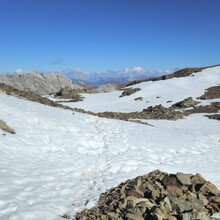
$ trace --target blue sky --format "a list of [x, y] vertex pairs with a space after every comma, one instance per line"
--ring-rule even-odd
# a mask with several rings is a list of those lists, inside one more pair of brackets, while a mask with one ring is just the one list
[[180, 68], [190, 66], [202, 66], [220, 63], [220, 0], [215, 0], [0, 0], [0, 73], [16, 71], [15, 69], [49, 71], [71, 69], [78, 68], [88, 72], [114, 70], [137, 66], [152, 70]]

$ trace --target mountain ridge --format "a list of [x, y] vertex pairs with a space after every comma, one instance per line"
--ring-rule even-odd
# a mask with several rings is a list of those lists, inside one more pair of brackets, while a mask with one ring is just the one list
[[59, 73], [50, 73], [46, 74], [40, 73], [27, 73], [25, 74], [9, 74], [1, 75], [0, 78], [0, 82], [11, 86], [15, 88], [20, 90], [31, 91], [41, 95], [47, 95], [49, 94], [58, 92], [59, 90], [63, 88], [68, 87], [72, 89], [82, 89], [87, 87], [81, 84], [72, 82], [72, 81], [63, 75]]

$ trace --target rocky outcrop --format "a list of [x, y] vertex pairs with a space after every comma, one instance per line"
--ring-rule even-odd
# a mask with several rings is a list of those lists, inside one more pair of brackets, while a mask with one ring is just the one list
[[96, 114], [100, 117], [103, 117], [115, 119], [125, 120], [127, 121], [131, 119], [153, 119], [158, 120], [160, 119], [175, 120], [183, 118], [185, 115], [182, 113], [178, 111], [175, 111], [172, 109], [167, 108], [161, 105], [157, 105], [153, 107], [151, 106], [146, 109], [143, 109], [143, 111], [139, 112], [121, 113], [123, 112], [104, 112]]
[[63, 75], [58, 73], [41, 74], [35, 73], [29, 73], [25, 74], [8, 74], [0, 76], [0, 82], [13, 87], [20, 90], [31, 91], [41, 95], [44, 95], [54, 93], [65, 87], [68, 87], [72, 89], [82, 89], [85, 87], [84, 86], [80, 84], [74, 83]]
[[13, 134], [15, 134], [15, 131], [7, 125], [4, 121], [0, 119], [0, 129], [6, 132]]
[[145, 220], [143, 219], [155, 220], [210, 220], [212, 214], [220, 212], [220, 191], [211, 183], [207, 181], [199, 174], [194, 175], [181, 173], [173, 174], [168, 174], [157, 170], [146, 175], [138, 177], [120, 184], [120, 185], [111, 189], [100, 196], [97, 206], [90, 209], [86, 209], [80, 213], [77, 214], [74, 219], [79, 220], [125, 220]]
[[211, 87], [207, 89], [206, 90], [205, 94], [197, 98], [200, 99], [204, 100], [211, 99], [215, 99], [220, 98], [220, 86], [213, 86], [215, 87]]
[[203, 113], [217, 113], [220, 109], [220, 102], [213, 102], [208, 105], [204, 105], [204, 106], [202, 105], [196, 106], [192, 109], [184, 111], [188, 114]]
[[212, 115], [206, 115], [209, 119], [213, 119], [218, 120], [220, 121], [220, 114], [214, 114]]
[[31, 91], [26, 91], [17, 89], [11, 86], [1, 83], [0, 84], [0, 91], [12, 96], [23, 99], [31, 101], [40, 103], [46, 105], [50, 106], [55, 107], [72, 110], [74, 110], [73, 108], [60, 104], [48, 99], [43, 97], [36, 93]]
[[172, 105], [173, 108], [187, 108], [194, 107], [200, 102], [194, 101], [192, 97], [188, 97], [190, 98], [187, 98], [183, 100]]
[[139, 88], [123, 88], [125, 89], [120, 89], [123, 91], [121, 96], [120, 97], [120, 98], [126, 96], [128, 96], [134, 93], [137, 93], [135, 92], [142, 90]]
[[67, 87], [63, 88], [60, 91], [55, 94], [55, 98], [66, 99], [72, 99], [69, 101], [74, 102], [83, 101], [83, 97], [76, 91], [78, 90], [71, 89]]
[[123, 86], [122, 85], [114, 83], [110, 83], [102, 85], [101, 85], [97, 88], [94, 90], [99, 93], [103, 93], [104, 91], [104, 93], [118, 90], [119, 89]]

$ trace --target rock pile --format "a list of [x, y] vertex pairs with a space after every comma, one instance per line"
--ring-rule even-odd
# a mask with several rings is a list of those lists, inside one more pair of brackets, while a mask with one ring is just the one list
[[75, 216], [76, 220], [141, 220], [147, 219], [152, 220], [210, 220], [213, 213], [220, 213], [220, 192], [214, 185], [207, 181], [199, 174], [194, 175], [190, 174], [177, 173], [176, 175], [164, 173], [157, 170], [148, 174], [125, 182], [116, 187], [111, 189], [105, 193], [101, 194], [96, 207], [90, 209], [86, 209]]
[[124, 113], [120, 112], [106, 112], [98, 113], [97, 115], [100, 117], [110, 118], [115, 119], [126, 120], [126, 121], [130, 119], [153, 119], [158, 120], [160, 119], [175, 120], [183, 118], [185, 114], [178, 111], [174, 111], [173, 109], [164, 107], [165, 106], [159, 105], [157, 105], [153, 107], [151, 106], [146, 109], [143, 109], [143, 111], [139, 112]]
[[189, 97], [185, 99], [172, 105], [173, 108], [187, 108], [194, 107], [199, 103], [196, 101], [194, 101], [192, 97]]
[[120, 97], [120, 98], [126, 96], [128, 96], [136, 92], [142, 90], [139, 88], [126, 88], [124, 89], [120, 89], [123, 91], [121, 96]]
[[212, 115], [206, 115], [209, 119], [213, 119], [218, 120], [220, 121], [220, 114], [214, 114]]
[[83, 97], [79, 94], [77, 90], [72, 89], [68, 87], [64, 87], [66, 88], [62, 88], [59, 92], [58, 91], [55, 95], [56, 98], [67, 99], [71, 99], [72, 103], [73, 102], [83, 101]]

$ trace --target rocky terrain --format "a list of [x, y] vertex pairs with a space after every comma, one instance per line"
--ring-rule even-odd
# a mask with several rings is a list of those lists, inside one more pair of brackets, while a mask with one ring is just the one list
[[[199, 174], [194, 175], [181, 173], [171, 174], [156, 171], [134, 179], [130, 179], [116, 187], [110, 188], [127, 179], [157, 169], [165, 170], [169, 172], [197, 172], [202, 173], [219, 187], [219, 135], [218, 131], [220, 116], [219, 87], [218, 82], [218, 68], [214, 73], [210, 71], [204, 73], [201, 81], [197, 75], [183, 79], [166, 80], [139, 85], [135, 88], [126, 88], [108, 94], [104, 93], [84, 94], [85, 99], [80, 102], [74, 102], [82, 100], [80, 93], [90, 93], [85, 89], [72, 89], [65, 87], [56, 92], [57, 101], [50, 100], [32, 91], [24, 91], [0, 82], [1, 108], [0, 132], [2, 176], [0, 183], [5, 193], [4, 202], [0, 204], [0, 218], [4, 219], [8, 217], [20, 219], [29, 219], [33, 212], [38, 214], [33, 219], [60, 219], [60, 216], [71, 219], [78, 212], [74, 219], [127, 220], [210, 220], [212, 215], [219, 212], [220, 206], [220, 194], [218, 189]], [[113, 111], [106, 102], [104, 106], [112, 111], [102, 111], [98, 112], [73, 106], [84, 102], [89, 95], [95, 97], [91, 103], [95, 105], [105, 100], [113, 105], [118, 105], [118, 111]], [[141, 106], [133, 111], [126, 111], [126, 101], [130, 101], [130, 106], [134, 105]], [[61, 99], [74, 101], [72, 106]], [[16, 130], [16, 135], [6, 135], [5, 131], [14, 134]], [[42, 191], [45, 207], [42, 207], [42, 195]], [[13, 179], [14, 189], [9, 185]], [[100, 197], [95, 207], [98, 196], [103, 192]], [[43, 167], [39, 168], [39, 160]], [[124, 121], [130, 121], [136, 123], [128, 123]], [[25, 164], [32, 164], [29, 168]]]
[[100, 117], [112, 118], [117, 119], [124, 120], [126, 121], [132, 119], [152, 119], [157, 120], [161, 119], [174, 120], [180, 119], [184, 117], [185, 115], [185, 114], [179, 111], [176, 111], [171, 108], [167, 108], [161, 105], [159, 105], [152, 107], [153, 106], [146, 108], [148, 109], [143, 109], [143, 111], [139, 112], [124, 113], [120, 112], [106, 112], [98, 113], [97, 115]]
[[205, 94], [198, 98], [204, 100], [213, 99], [220, 98], [220, 86], [213, 86], [215, 87], [211, 87], [206, 90]]
[[[151, 106], [138, 112], [122, 113], [124, 112], [105, 112], [97, 113], [78, 108], [73, 108], [48, 99], [41, 96], [33, 92], [20, 90], [4, 84], [0, 82], [0, 91], [4, 92], [10, 95], [47, 105], [60, 108], [67, 109], [74, 111], [88, 114], [96, 116], [105, 118], [136, 122], [137, 123], [144, 123], [140, 120], [147, 120], [151, 119], [156, 120], [163, 119], [170, 120], [174, 120], [181, 119], [188, 115], [198, 113], [216, 113], [220, 110], [220, 106], [219, 102], [214, 102], [208, 105], [196, 105], [200, 102], [195, 101], [190, 97], [183, 100], [174, 104], [169, 108], [159, 105], [153, 107]], [[84, 99], [74, 90], [70, 90], [67, 88], [65, 89], [61, 89], [57, 94], [58, 98], [63, 98], [70, 99], [70, 102], [80, 101]], [[218, 121], [219, 116], [218, 114], [214, 115], [207, 116], [211, 119], [217, 119]], [[190, 109], [186, 109], [190, 107], [194, 107]]]
[[104, 84], [99, 86], [95, 89], [94, 89], [95, 91], [100, 93], [105, 92], [103, 93], [108, 92], [109, 92], [117, 90], [123, 87], [123, 85], [121, 84], [111, 83], [107, 83], [109, 84]]
[[220, 191], [213, 184], [205, 180], [198, 172], [196, 175], [183, 173], [171, 174], [165, 173], [157, 170], [146, 175], [137, 177], [120, 184], [120, 185], [109, 190], [101, 195], [96, 206], [90, 209], [86, 209], [80, 213], [76, 214], [75, 220], [108, 220], [112, 219], [125, 220], [145, 220], [143, 219], [155, 220], [212, 220], [211, 216], [215, 213], [220, 213]]
[[28, 73], [26, 74], [9, 74], [1, 75], [0, 78], [0, 82], [13, 87], [20, 90], [31, 91], [41, 95], [46, 95], [48, 94], [55, 93], [61, 89], [67, 87], [71, 88], [72, 89], [84, 89], [87, 87], [81, 84], [75, 83], [74, 83], [69, 79], [63, 75], [58, 73], [41, 74], [35, 73]]

